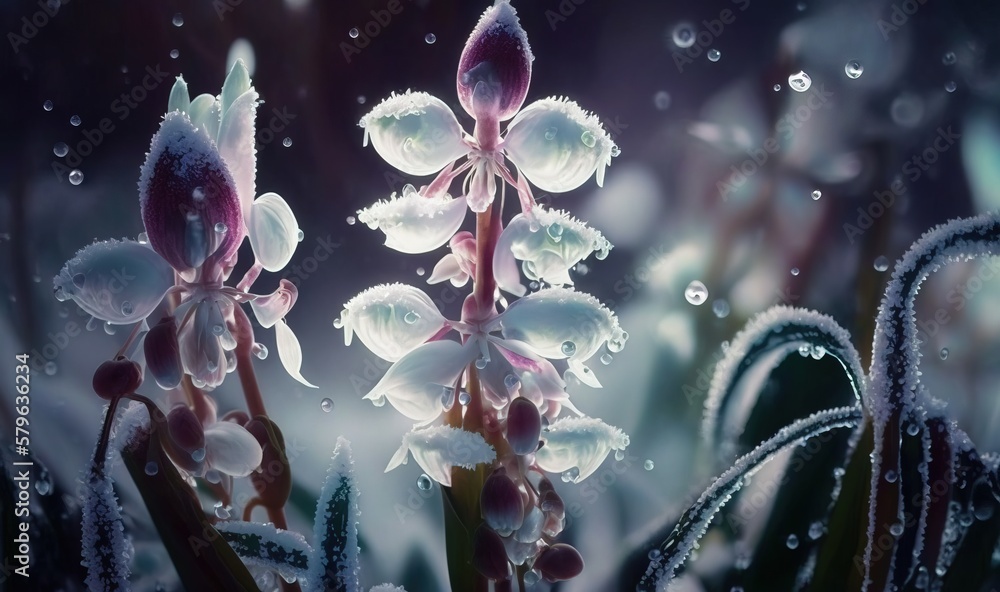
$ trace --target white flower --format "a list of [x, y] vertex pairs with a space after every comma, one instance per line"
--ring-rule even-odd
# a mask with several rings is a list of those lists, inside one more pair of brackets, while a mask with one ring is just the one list
[[494, 449], [478, 434], [447, 426], [437, 426], [430, 428], [412, 431], [404, 435], [401, 447], [396, 452], [386, 467], [387, 472], [407, 462], [407, 452], [411, 453], [418, 464], [432, 479], [445, 486], [451, 486], [451, 468], [457, 466], [471, 470], [478, 464], [494, 462], [496, 455]]
[[464, 200], [456, 200], [446, 193], [435, 196], [425, 196], [416, 191], [412, 185], [406, 185], [399, 196], [394, 192], [388, 200], [382, 200], [358, 212], [358, 219], [373, 229], [381, 229], [386, 236], [386, 246], [405, 253], [423, 253], [436, 249], [448, 241], [460, 227], [466, 215], [466, 204]]
[[596, 299], [587, 294], [564, 288], [548, 288], [528, 295], [515, 301], [499, 316], [498, 321], [505, 338], [523, 341], [536, 354], [549, 359], [568, 359], [570, 371], [585, 384], [595, 387], [601, 386], [590, 369], [582, 363], [595, 355], [606, 342], [610, 351], [616, 352], [622, 349], [628, 336], [619, 326], [617, 317]]
[[624, 450], [629, 444], [629, 437], [619, 429], [594, 418], [579, 417], [561, 419], [552, 423], [542, 435], [543, 445], [535, 454], [536, 463], [545, 471], [556, 473], [563, 473], [570, 471], [570, 480], [577, 484], [593, 473], [612, 450]]
[[262, 460], [262, 448], [256, 439], [243, 427], [228, 421], [218, 421], [206, 427], [204, 431], [205, 441], [205, 449], [204, 466], [206, 470], [213, 469], [222, 473], [236, 477], [243, 477], [248, 475], [259, 466]]
[[532, 210], [534, 221], [522, 214], [515, 216], [500, 235], [494, 255], [493, 264], [498, 287], [521, 297], [526, 293], [526, 288], [521, 284], [516, 260], [522, 261], [522, 268], [528, 280], [544, 282], [555, 286], [574, 285], [568, 271], [596, 250], [598, 259], [604, 259], [612, 247], [609, 241], [599, 232], [561, 210], [548, 210], [540, 206]]
[[344, 330], [345, 344], [350, 346], [354, 332], [372, 352], [389, 361], [396, 361], [439, 332], [446, 326], [447, 322], [428, 295], [419, 289], [405, 284], [395, 283], [378, 285], [365, 291], [353, 298], [346, 304], [339, 320], [335, 325]]

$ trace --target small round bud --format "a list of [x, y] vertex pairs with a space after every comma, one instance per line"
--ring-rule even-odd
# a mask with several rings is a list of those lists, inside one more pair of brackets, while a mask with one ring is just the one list
[[524, 517], [524, 508], [521, 493], [513, 480], [501, 469], [497, 469], [484, 483], [480, 499], [482, 515], [486, 523], [498, 533], [503, 536], [508, 536], [514, 531], [521, 527]]
[[134, 392], [142, 384], [142, 369], [137, 363], [120, 355], [116, 360], [110, 360], [101, 364], [95, 372], [93, 379], [93, 389], [102, 399], [111, 400]]
[[484, 525], [480, 525], [473, 536], [472, 562], [477, 571], [487, 578], [499, 581], [504, 581], [510, 578], [511, 569], [504, 544], [502, 539], [496, 532]]
[[572, 579], [582, 572], [584, 565], [583, 558], [575, 548], [567, 544], [557, 543], [542, 551], [534, 563], [533, 568], [538, 570], [547, 581], [554, 582]]
[[511, 401], [507, 419], [507, 439], [516, 454], [523, 455], [533, 453], [538, 447], [542, 424], [540, 415], [537, 406], [528, 399], [520, 397]]

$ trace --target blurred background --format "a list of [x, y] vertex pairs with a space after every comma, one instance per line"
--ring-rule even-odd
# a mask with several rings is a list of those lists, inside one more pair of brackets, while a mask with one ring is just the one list
[[[632, 338], [609, 366], [594, 366], [605, 388], [571, 387], [578, 408], [631, 434], [631, 447], [580, 485], [556, 483], [567, 504], [565, 540], [578, 546], [587, 562], [585, 576], [553, 588], [566, 591], [612, 590], [645, 545], [725, 466], [700, 442], [699, 427], [711, 374], [727, 343], [752, 316], [778, 303], [829, 313], [850, 331], [867, 366], [878, 304], [895, 260], [927, 229], [950, 218], [1000, 208], [1000, 5], [977, 1], [550, 0], [514, 1], [536, 57], [528, 100], [565, 95], [598, 115], [621, 149], [600, 189], [592, 181], [570, 194], [538, 199], [571, 212], [601, 230], [616, 247], [605, 261], [588, 260], [576, 271], [576, 285], [614, 308]], [[283, 273], [262, 275], [254, 291], [269, 293], [283, 276], [298, 283], [299, 300], [287, 319], [304, 346], [303, 374], [320, 389], [304, 389], [287, 376], [274, 355], [256, 365], [270, 412], [290, 442], [296, 490], [289, 522], [296, 531], [310, 532], [314, 501], [337, 435], [353, 441], [361, 497], [362, 583], [367, 587], [389, 580], [414, 592], [447, 589], [440, 491], [418, 489], [416, 463], [382, 474], [409, 424], [399, 413], [360, 400], [387, 366], [358, 343], [349, 349], [331, 323], [349, 298], [375, 283], [398, 281], [421, 285], [441, 253], [405, 256], [381, 246], [383, 235], [349, 219], [356, 211], [411, 182], [363, 146], [359, 118], [392, 91], [424, 90], [446, 101], [471, 130], [455, 94], [455, 72], [463, 44], [487, 3], [455, 0], [397, 0], [401, 9], [383, 24], [376, 18], [390, 1], [248, 0], [121, 2], [3, 0], [0, 8], [6, 44], [0, 51], [0, 365], [0, 430], [5, 448], [12, 440], [14, 354], [33, 355], [32, 450], [48, 471], [35, 500], [52, 519], [51, 589], [80, 590], [75, 491], [100, 429], [102, 403], [90, 390], [93, 369], [117, 350], [127, 331], [66, 333], [88, 319], [74, 304], [55, 301], [50, 280], [76, 251], [94, 240], [141, 233], [136, 183], [150, 138], [158, 127], [174, 77], [182, 72], [193, 95], [217, 92], [235, 55], [247, 59], [263, 103], [258, 112], [258, 191], [276, 191], [289, 202], [306, 236]], [[951, 265], [930, 279], [919, 300], [924, 380], [984, 452], [1000, 446], [1000, 284], [993, 261]], [[791, 420], [850, 396], [837, 363], [792, 355], [763, 385], [766, 410], [741, 440], [750, 447]], [[719, 565], [750, 564], [759, 529], [774, 528], [774, 491], [746, 519], [742, 533], [702, 552], [678, 590], [728, 590]], [[175, 590], [178, 582], [135, 489], [123, 470], [117, 480], [135, 550], [135, 590]], [[243, 405], [237, 383], [230, 381], [214, 393], [222, 411]], [[424, 286], [457, 319], [461, 298]], [[705, 285], [708, 297], [686, 299], [685, 290], [696, 279]], [[777, 505], [791, 517], [799, 511], [793, 495]], [[782, 571], [756, 562], [759, 582]], [[789, 589], [771, 580], [749, 590]], [[258, 335], [273, 350], [273, 331]]]

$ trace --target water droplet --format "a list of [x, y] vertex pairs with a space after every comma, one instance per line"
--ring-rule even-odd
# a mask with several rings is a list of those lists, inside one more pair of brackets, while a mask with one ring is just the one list
[[360, 33], [360, 32], [357, 28], [353, 28], [349, 30], [349, 36], [352, 38], [358, 38]]
[[796, 267], [793, 267], [790, 271], [791, 275], [793, 276], [797, 276], [800, 274], [800, 270]]
[[297, 241], [301, 243], [304, 239], [304, 232], [302, 229], [298, 229], [297, 232]]
[[856, 60], [851, 61], [847, 62], [844, 68], [847, 76], [852, 79], [856, 79], [860, 77], [864, 71], [864, 67], [860, 62]]
[[671, 98], [670, 94], [666, 91], [661, 90], [655, 93], [654, 98], [654, 104], [656, 108], [661, 111], [667, 110], [671, 103]]
[[385, 396], [382, 396], [375, 399], [372, 399], [372, 402], [373, 406], [378, 407], [382, 407], [386, 404], [386, 400]]
[[585, 130], [581, 135], [581, 142], [589, 148], [593, 148], [596, 144], [596, 138], [593, 133], [589, 130]]
[[83, 182], [84, 174], [78, 169], [74, 169], [68, 174], [68, 179], [72, 185], [79, 185]]
[[908, 435], [912, 436], [916, 436], [919, 431], [919, 426], [915, 423], [911, 423], [907, 426], [906, 430]]
[[50, 100], [45, 100], [43, 104], [43, 109], [46, 111], [52, 111], [54, 106], [52, 101]]
[[471, 394], [466, 391], [461, 391], [458, 398], [459, 403], [464, 406], [467, 405], [471, 402]]
[[192, 199], [197, 202], [201, 202], [205, 199], [205, 195], [204, 191], [202, 187], [198, 186], [192, 190]]
[[433, 483], [430, 477], [425, 474], [421, 474], [418, 478], [416, 482], [418, 488], [423, 491], [427, 491], [431, 489]]
[[179, 58], [179, 50], [175, 49], [172, 49], [169, 53], [170, 58], [175, 59]]
[[777, 92], [781, 90], [781, 85], [777, 83], [772, 87], [775, 92]]
[[579, 470], [577, 467], [573, 467], [566, 471], [561, 474], [561, 480], [566, 483], [573, 482], [579, 477]]
[[709, 61], [714, 62], [718, 62], [721, 58], [722, 53], [718, 50], [713, 48], [707, 52], [707, 57]]
[[159, 469], [157, 463], [153, 461], [149, 461], [145, 466], [144, 470], [146, 475], [152, 476], [156, 475]]
[[624, 460], [625, 456], [625, 454], [624, 450], [616, 450], [614, 454], [614, 456], [615, 460], [620, 461]]
[[660, 550], [655, 548], [648, 552], [647, 556], [649, 560], [654, 561], [658, 559], [662, 554]]
[[287, 147], [291, 147], [293, 143], [292, 139], [289, 137], [285, 137], [282, 141], [282, 145], [287, 148]]
[[214, 229], [216, 233], [222, 234], [226, 233], [228, 229], [225, 223], [219, 222], [215, 224]]
[[418, 267], [416, 270], [416, 274], [421, 277], [425, 275], [426, 271], [423, 267]]
[[81, 125], [82, 121], [79, 115], [73, 114], [70, 119], [70, 122], [72, 126], [76, 127]]
[[894, 537], [898, 537], [902, 535], [904, 531], [904, 527], [902, 523], [895, 523], [890, 526], [890, 532]]
[[810, 539], [814, 540], [818, 540], [823, 534], [824, 530], [824, 526], [822, 522], [816, 521], [811, 524], [808, 533]]
[[504, 379], [504, 384], [507, 389], [512, 390], [516, 389], [520, 387], [520, 380], [516, 375], [512, 374], [507, 374]]
[[546, 228], [546, 232], [551, 239], [556, 242], [559, 242], [561, 239], [564, 231], [562, 226], [557, 223], [553, 223]]
[[57, 142], [53, 148], [53, 152], [56, 157], [63, 157], [67, 155], [69, 148], [67, 144], [63, 142]]
[[952, 81], [948, 81], [944, 86], [945, 90], [949, 93], [953, 93], [957, 88], [956, 82]]
[[799, 546], [799, 542], [798, 537], [794, 534], [790, 534], [786, 540], [786, 547], [789, 549], [795, 549]]
[[957, 61], [957, 57], [955, 53], [951, 51], [944, 53], [942, 60], [943, 65], [954, 65]]
[[[613, 144], [610, 151], [610, 155], [613, 157], [618, 157], [621, 153], [621, 149], [617, 144]], [[599, 251], [598, 255], [598, 259], [603, 259], [606, 255], [606, 251], [603, 256]]]
[[811, 192], [811, 197], [815, 202], [815, 200], [819, 200], [822, 196], [822, 192], [819, 190], [815, 190]]
[[799, 72], [789, 75], [788, 82], [791, 89], [797, 92], [806, 92], [810, 87], [812, 82], [810, 76], [805, 72], [800, 70]]
[[44, 496], [48, 495], [52, 489], [52, 483], [47, 477], [43, 477], [35, 482], [35, 489], [38, 494]]
[[191, 458], [196, 462], [202, 462], [205, 458], [206, 454], [206, 450], [202, 447], [191, 452]]
[[404, 316], [404, 322], [408, 324], [413, 324], [417, 322], [421, 318], [419, 314], [414, 311], [408, 311]]
[[577, 349], [576, 345], [571, 341], [566, 341], [561, 344], [561, 351], [565, 356], [569, 357], [575, 354]]
[[893, 470], [889, 470], [884, 474], [884, 478], [886, 482], [890, 483], [894, 483], [897, 481], [898, 477], [897, 473]]
[[676, 25], [672, 32], [672, 39], [674, 44], [681, 49], [685, 49], [690, 47], [695, 43], [696, 35], [693, 26], [685, 21]]
[[349, 216], [345, 219], [348, 225], [353, 225], [357, 222], [355, 216]]
[[427, 44], [432, 44], [436, 42], [436, 35], [432, 33], [427, 33], [429, 34], [426, 34], [424, 39]]
[[644, 461], [644, 468], [646, 471], [650, 471], [654, 469], [655, 465], [653, 461], [650, 459], [648, 459]]
[[109, 322], [104, 322], [104, 330], [107, 335], [115, 335], [117, 331], [117, 327], [113, 324]]
[[258, 359], [263, 360], [267, 358], [268, 354], [268, 350], [266, 346], [261, 343], [255, 343], [252, 348], [253, 353]]
[[222, 501], [215, 503], [215, 514], [217, 518], [224, 520], [228, 520], [231, 516], [229, 508], [223, 505]]
[[884, 256], [878, 256], [874, 262], [874, 269], [879, 272], [884, 272], [888, 269], [889, 265], [888, 259]]
[[175, 27], [182, 27], [184, 23], [184, 19], [182, 13], [177, 13], [173, 16], [172, 23]]
[[947, 360], [947, 359], [949, 355], [949, 349], [947, 348], [942, 348], [939, 353], [940, 359], [943, 360]]
[[218, 471], [214, 470], [208, 470], [204, 476], [206, 481], [213, 484], [217, 484], [221, 482], [221, 475]]
[[605, 365], [610, 365], [613, 360], [613, 356], [608, 353], [604, 353], [600, 358], [601, 363]]
[[708, 297], [708, 291], [706, 286], [701, 281], [695, 280], [690, 282], [684, 293], [685, 298], [690, 304], [698, 306], [704, 303]]
[[57, 365], [52, 361], [48, 361], [44, 367], [44, 371], [47, 376], [54, 376], [57, 371]]
[[489, 360], [485, 358], [479, 358], [475, 361], [475, 365], [477, 369], [482, 370], [486, 368], [488, 364]]
[[724, 299], [716, 299], [713, 303], [712, 307], [713, 313], [717, 318], [722, 319], [728, 317], [731, 312], [731, 308], [728, 302]]
[[357, 98], [357, 102], [360, 104], [365, 104], [366, 100], [366, 97], [363, 95], [359, 95]]

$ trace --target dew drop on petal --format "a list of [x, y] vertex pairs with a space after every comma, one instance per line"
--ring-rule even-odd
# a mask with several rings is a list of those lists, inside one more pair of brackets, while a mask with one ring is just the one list
[[799, 542], [798, 537], [794, 534], [790, 534], [786, 540], [786, 547], [790, 549], [795, 549], [799, 546]]
[[897, 481], [898, 477], [897, 473], [893, 470], [889, 470], [884, 474], [884, 478], [886, 482], [890, 483], [894, 483]]
[[939, 353], [939, 356], [941, 360], [946, 360], [949, 356], [949, 349], [947, 348], [942, 348]]
[[650, 459], [646, 459], [643, 466], [646, 471], [650, 471], [654, 469], [655, 465], [653, 461]]
[[653, 101], [655, 106], [657, 110], [663, 111], [668, 109], [671, 103], [671, 98], [670, 94], [666, 91], [661, 90], [655, 93]]
[[852, 79], [856, 79], [860, 77], [864, 71], [864, 67], [858, 60], [852, 60], [847, 62], [845, 66], [845, 73], [848, 77]]
[[349, 36], [352, 38], [358, 38], [360, 33], [359, 29], [357, 28], [353, 28], [349, 30]]
[[404, 322], [408, 324], [415, 324], [421, 317], [417, 312], [413, 311], [408, 311], [404, 316]]
[[957, 61], [957, 57], [955, 53], [951, 51], [944, 53], [942, 60], [943, 65], [954, 65]]
[[256, 343], [252, 346], [252, 350], [254, 354], [258, 359], [263, 360], [267, 358], [268, 354], [268, 349], [264, 344], [260, 343]]
[[466, 391], [461, 391], [458, 398], [459, 403], [464, 406], [467, 405], [471, 402], [471, 394]]
[[146, 475], [153, 476], [157, 474], [159, 470], [158, 463], [151, 461], [146, 463], [144, 470]]
[[561, 344], [561, 351], [564, 355], [568, 357], [574, 355], [577, 349], [576, 345], [571, 341], [566, 341]]
[[810, 539], [814, 540], [818, 540], [822, 536], [824, 529], [823, 522], [818, 521], [811, 523], [808, 533]]
[[907, 427], [907, 434], [911, 436], [916, 436], [919, 431], [919, 426], [915, 423], [910, 423]]
[[815, 201], [820, 199], [822, 196], [822, 192], [819, 190], [813, 190], [811, 194], [811, 198]]
[[215, 232], [219, 234], [223, 234], [227, 232], [228, 229], [225, 223], [219, 222], [215, 224], [214, 228]]
[[418, 488], [423, 491], [427, 491], [431, 489], [432, 485], [432, 481], [430, 477], [425, 474], [421, 474], [418, 478], [416, 482]]
[[206, 450], [202, 447], [191, 452], [191, 458], [196, 462], [202, 462], [205, 458], [206, 454]]
[[229, 509], [220, 501], [214, 505], [214, 510], [216, 517], [220, 519], [225, 520], [229, 519], [231, 516]]
[[888, 270], [889, 264], [888, 259], [884, 256], [880, 256], [875, 259], [874, 264], [874, 269], [879, 272], [884, 272]]
[[70, 119], [70, 122], [72, 126], [76, 127], [81, 125], [82, 121], [79, 115], [78, 115], [73, 114]]
[[581, 135], [581, 142], [589, 148], [593, 148], [596, 144], [596, 137], [590, 130], [585, 130]]
[[68, 145], [64, 142], [59, 142], [54, 145], [53, 150], [54, 155], [61, 158], [67, 155], [69, 150]]
[[38, 494], [44, 496], [49, 494], [52, 489], [52, 485], [51, 481], [47, 478], [41, 478], [35, 482], [35, 489]]
[[894, 537], [898, 537], [902, 535], [904, 531], [904, 527], [902, 523], [895, 523], [890, 526], [890, 532]]
[[686, 22], [683, 22], [676, 25], [672, 32], [672, 41], [678, 48], [685, 49], [691, 47], [695, 42], [696, 38], [696, 34], [692, 25]]
[[436, 42], [436, 35], [432, 33], [427, 33], [429, 34], [426, 34], [424, 39], [427, 44], [432, 44]]
[[712, 307], [713, 313], [717, 318], [722, 319], [728, 317], [731, 311], [731, 308], [728, 302], [724, 299], [716, 299], [713, 303]]
[[788, 79], [788, 82], [791, 89], [797, 92], [806, 92], [811, 86], [811, 77], [805, 72], [800, 70], [799, 72], [791, 74]]
[[111, 335], [115, 335], [117, 331], [117, 326], [109, 322], [105, 322], [104, 325], [104, 330], [106, 334]]
[[84, 176], [82, 172], [78, 169], [74, 169], [69, 173], [68, 178], [69, 182], [74, 185], [79, 185], [83, 182]]
[[706, 286], [701, 281], [695, 280], [690, 282], [684, 293], [685, 298], [690, 304], [698, 306], [704, 303], [708, 297], [708, 291]]
[[520, 380], [516, 375], [512, 374], [507, 374], [504, 379], [504, 384], [506, 388], [512, 390], [516, 389], [520, 387]]
[[707, 52], [707, 57], [709, 61], [714, 62], [718, 62], [721, 58], [722, 53], [718, 50], [713, 48]]
[[484, 358], [479, 358], [475, 361], [475, 365], [477, 369], [482, 370], [486, 368], [488, 364], [488, 360]]
[[176, 13], [172, 19], [172, 24], [176, 27], [182, 27], [184, 23], [184, 19], [182, 13]]
[[297, 241], [301, 243], [304, 239], [304, 231], [300, 229], [297, 232]]
[[329, 413], [333, 410], [334, 406], [333, 400], [329, 398], [324, 398], [321, 402], [321, 408], [323, 412]]
[[614, 454], [615, 460], [620, 461], [624, 460], [625, 456], [625, 454], [624, 450], [616, 450]]
[[52, 111], [54, 106], [52, 101], [50, 100], [45, 100], [43, 104], [43, 109], [46, 111]]

